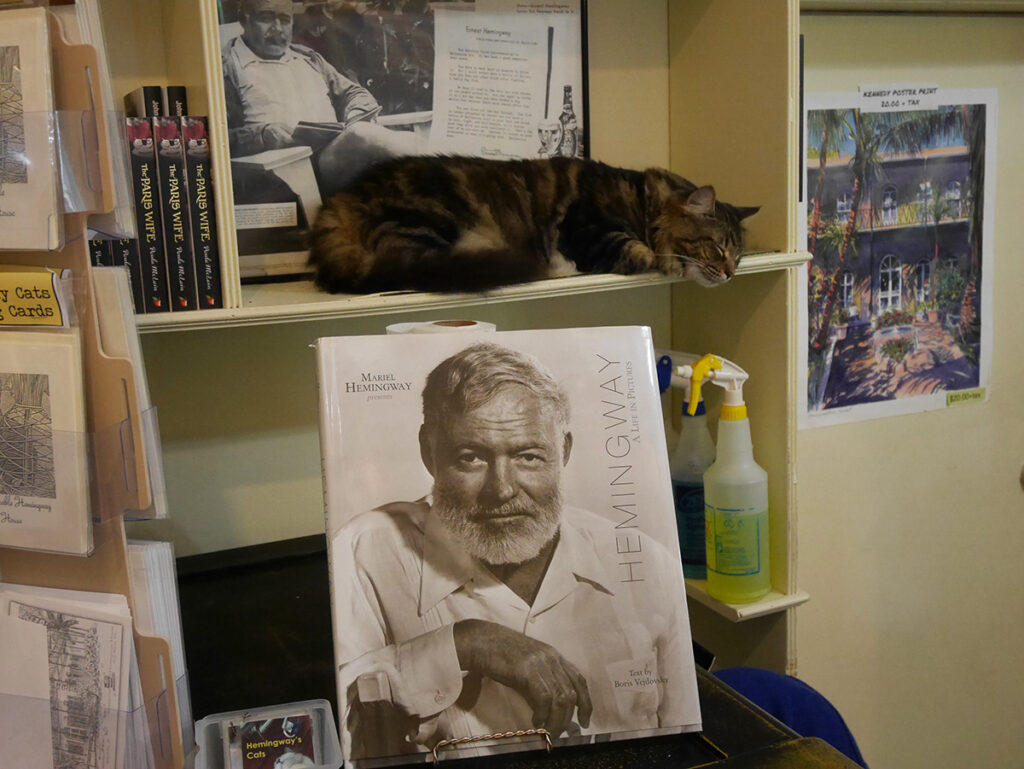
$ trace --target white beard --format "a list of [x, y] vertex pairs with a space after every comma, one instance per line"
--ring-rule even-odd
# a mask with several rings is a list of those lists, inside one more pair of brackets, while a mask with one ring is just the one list
[[[434, 484], [432, 509], [454, 541], [472, 556], [490, 565], [520, 564], [535, 558], [558, 532], [562, 505], [561, 491], [557, 490], [548, 498], [536, 503], [512, 501], [495, 508], [482, 508], [475, 506], [467, 509], [453, 502], [447, 494]], [[493, 522], [496, 517], [517, 513], [527, 512], [533, 514], [513, 521]]]

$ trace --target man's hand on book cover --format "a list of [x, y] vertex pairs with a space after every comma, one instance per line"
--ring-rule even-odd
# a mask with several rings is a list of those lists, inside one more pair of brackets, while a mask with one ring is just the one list
[[488, 677], [519, 692], [533, 710], [533, 724], [535, 728], [546, 728], [554, 738], [569, 730], [575, 710], [581, 727], [588, 727], [592, 711], [592, 704], [586, 680], [582, 674], [552, 646], [495, 623], [482, 620], [464, 620], [454, 624], [454, 638], [460, 666], [464, 670]]
[[293, 130], [290, 126], [282, 123], [267, 123], [261, 130], [261, 136], [266, 149], [275, 149], [292, 146], [295, 144], [292, 134]]

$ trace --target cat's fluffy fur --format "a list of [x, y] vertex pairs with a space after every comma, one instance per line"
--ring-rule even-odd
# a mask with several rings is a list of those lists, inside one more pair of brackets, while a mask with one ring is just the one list
[[364, 293], [403, 289], [431, 291], [481, 291], [504, 285], [581, 272], [628, 274], [652, 270], [714, 286], [732, 277], [743, 249], [742, 219], [757, 211], [716, 201], [712, 187], [700, 187], [663, 169], [626, 170], [587, 160], [563, 159], [497, 161], [470, 157], [419, 156], [398, 158], [371, 166], [343, 191], [326, 202], [312, 227], [310, 261], [318, 287], [330, 292]]

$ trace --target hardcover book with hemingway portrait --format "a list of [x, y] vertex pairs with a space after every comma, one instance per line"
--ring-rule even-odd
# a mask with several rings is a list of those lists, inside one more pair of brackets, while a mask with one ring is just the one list
[[[433, 750], [453, 758], [621, 739], [697, 730], [701, 723], [661, 410], [649, 329], [643, 326], [529, 331], [416, 334], [325, 338], [317, 341], [321, 441], [341, 737], [345, 759], [366, 767], [429, 760]], [[470, 742], [467, 738], [517, 731], [526, 734]]]

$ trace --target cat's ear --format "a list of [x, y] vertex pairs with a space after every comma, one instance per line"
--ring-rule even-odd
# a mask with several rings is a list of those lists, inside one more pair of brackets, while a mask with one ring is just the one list
[[713, 216], [714, 214], [716, 197], [714, 188], [709, 185], [705, 185], [690, 193], [684, 206], [684, 210], [689, 214], [693, 216]]
[[671, 213], [694, 217], [713, 216], [715, 209], [715, 192], [713, 187], [705, 185], [689, 193], [680, 190], [673, 193], [669, 200], [668, 206]]
[[754, 215], [760, 210], [760, 207], [734, 207], [737, 215], [740, 220], [742, 220]]

